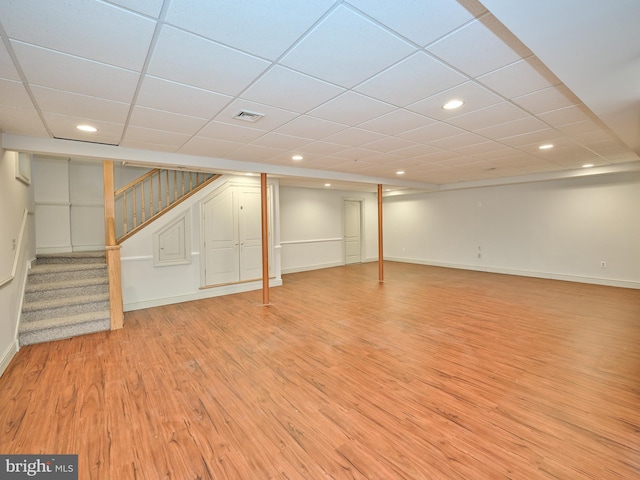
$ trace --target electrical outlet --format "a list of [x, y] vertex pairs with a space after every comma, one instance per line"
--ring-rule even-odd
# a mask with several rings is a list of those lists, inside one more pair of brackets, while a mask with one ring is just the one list
[[12, 251], [15, 251], [16, 249], [17, 244], [16, 243], [16, 239], [12, 239]]
[[601, 261], [600, 263], [600, 267], [602, 268], [606, 268], [607, 266], [607, 265], [606, 261]]

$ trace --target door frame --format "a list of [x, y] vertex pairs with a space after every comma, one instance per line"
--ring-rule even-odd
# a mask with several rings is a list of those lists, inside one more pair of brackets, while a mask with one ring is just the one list
[[364, 198], [356, 197], [343, 197], [341, 214], [342, 218], [342, 234], [343, 242], [342, 240], [343, 252], [343, 262], [345, 266], [347, 264], [346, 239], [346, 202], [356, 202], [359, 204], [360, 216], [360, 223], [359, 227], [360, 233], [360, 263], [365, 263], [365, 245], [364, 212], [365, 203]]

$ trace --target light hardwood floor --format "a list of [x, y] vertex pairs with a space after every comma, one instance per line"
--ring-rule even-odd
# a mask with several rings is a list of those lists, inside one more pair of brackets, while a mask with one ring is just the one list
[[79, 453], [80, 479], [386, 479], [640, 479], [640, 291], [635, 290], [386, 262], [384, 285], [377, 282], [377, 263], [285, 275], [283, 286], [271, 290], [271, 307], [262, 307], [260, 291], [126, 313], [124, 329], [22, 348], [0, 380], [0, 453]]

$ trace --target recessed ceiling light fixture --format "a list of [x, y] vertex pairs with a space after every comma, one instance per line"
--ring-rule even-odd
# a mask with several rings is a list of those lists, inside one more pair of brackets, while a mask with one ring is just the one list
[[594, 166], [594, 164], [586, 164], [582, 165], [582, 168], [590, 168]]
[[292, 158], [292, 160], [297, 161], [299, 161], [303, 160], [303, 156], [301, 155], [293, 155]]
[[451, 110], [456, 109], [462, 106], [465, 103], [461, 100], [456, 99], [452, 100], [451, 100], [444, 104], [442, 108], [446, 110]]
[[90, 125], [85, 124], [81, 124], [76, 126], [77, 129], [86, 132], [97, 132], [97, 128]]
[[324, 186], [327, 187], [331, 187], [331, 183], [325, 183]]
[[397, 173], [395, 174], [400, 175], [404, 175], [405, 173], [405, 171], [401, 170], [395, 172]]
[[555, 146], [552, 144], [543, 144], [545, 145], [540, 145], [538, 148], [541, 150], [546, 150], [551, 149]]

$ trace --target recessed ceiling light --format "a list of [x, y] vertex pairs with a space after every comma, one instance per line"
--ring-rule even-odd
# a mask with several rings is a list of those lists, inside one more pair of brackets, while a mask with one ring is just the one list
[[451, 100], [444, 104], [442, 108], [446, 110], [449, 110], [456, 109], [462, 106], [464, 103], [463, 101], [455, 99], [456, 100]]
[[86, 132], [96, 132], [97, 130], [98, 129], [90, 125], [82, 124], [84, 125], [77, 125], [76, 129]]
[[590, 168], [594, 166], [594, 164], [585, 164], [581, 166], [584, 168]]
[[331, 183], [325, 183], [324, 186], [327, 187], [331, 187]]
[[404, 175], [405, 173], [405, 171], [399, 170], [401, 171], [397, 171], [396, 174], [399, 175]]
[[555, 146], [552, 144], [545, 144], [538, 147], [541, 150], [545, 150], [553, 148]]
[[293, 157], [292, 155], [292, 160], [297, 161], [303, 160], [303, 156], [299, 155], [294, 155]]

